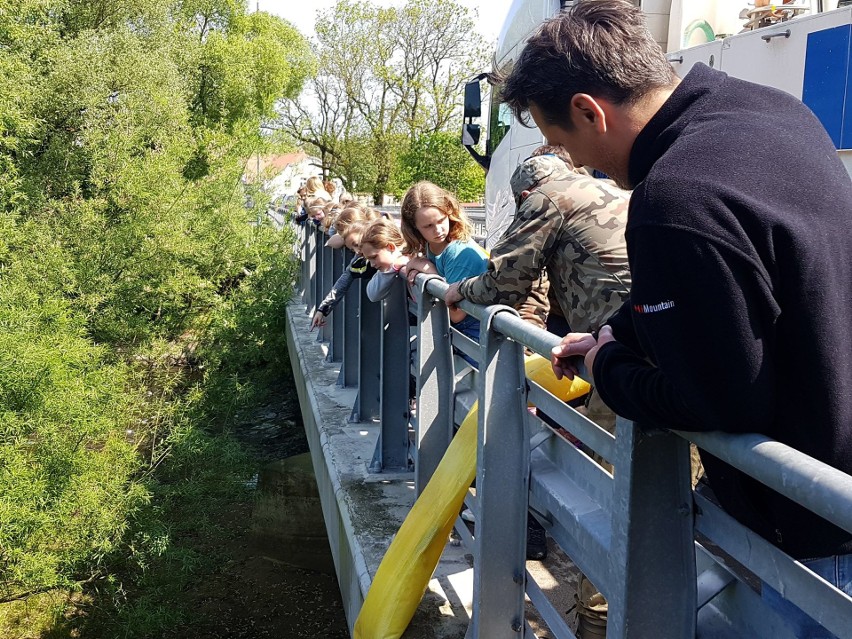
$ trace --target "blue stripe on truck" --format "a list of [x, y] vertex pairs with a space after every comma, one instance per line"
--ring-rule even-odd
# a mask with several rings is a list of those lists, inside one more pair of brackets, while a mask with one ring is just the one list
[[850, 45], [852, 41], [852, 25], [843, 25], [834, 28], [813, 32], [808, 35], [802, 96], [803, 102], [810, 107], [823, 124], [838, 149], [845, 148], [852, 148], [852, 83], [850, 79]]

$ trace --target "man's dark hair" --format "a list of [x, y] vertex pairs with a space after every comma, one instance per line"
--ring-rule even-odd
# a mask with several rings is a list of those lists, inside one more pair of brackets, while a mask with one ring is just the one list
[[545, 22], [529, 40], [504, 82], [501, 97], [521, 123], [526, 123], [525, 113], [533, 102], [549, 122], [567, 129], [572, 128], [567, 114], [571, 97], [578, 93], [584, 93], [620, 104], [634, 103], [652, 90], [673, 85], [675, 75], [663, 52], [645, 26], [644, 16], [640, 9], [625, 0], [579, 0], [574, 6]]

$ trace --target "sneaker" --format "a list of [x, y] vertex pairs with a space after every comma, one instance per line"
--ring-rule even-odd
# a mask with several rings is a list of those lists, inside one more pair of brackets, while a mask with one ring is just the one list
[[463, 520], [467, 522], [474, 523], [476, 519], [474, 514], [471, 509], [465, 508], [460, 515]]
[[547, 551], [546, 534], [544, 528], [530, 515], [528, 515], [526, 557], [529, 560], [544, 560], [547, 556]]

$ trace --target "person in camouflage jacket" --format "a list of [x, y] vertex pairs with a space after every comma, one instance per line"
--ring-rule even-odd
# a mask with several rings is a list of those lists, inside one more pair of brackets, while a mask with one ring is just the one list
[[463, 298], [479, 304], [504, 304], [515, 306], [527, 297], [546, 269], [552, 296], [558, 303], [573, 332], [589, 332], [597, 329], [619, 308], [628, 296], [630, 284], [625, 237], [629, 193], [576, 170], [554, 155], [539, 155], [525, 160], [512, 175], [511, 187], [519, 203], [518, 214], [502, 238], [491, 250], [489, 267], [485, 273], [452, 285], [447, 294], [447, 303], [454, 303]]

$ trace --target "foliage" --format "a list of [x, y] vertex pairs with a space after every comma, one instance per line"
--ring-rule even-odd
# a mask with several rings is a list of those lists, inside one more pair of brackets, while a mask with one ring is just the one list
[[318, 15], [316, 53], [318, 70], [301, 98], [285, 102], [281, 119], [297, 140], [310, 146], [320, 156], [325, 172], [342, 178], [348, 188], [355, 170], [370, 178], [368, 184], [357, 178], [361, 190], [371, 189], [377, 202], [392, 189], [394, 166], [400, 153], [420, 136], [454, 128], [455, 116], [459, 114], [463, 82], [484, 65], [485, 50], [468, 10], [453, 0], [409, 0], [401, 7], [383, 8], [364, 0], [339, 0], [333, 8]]
[[211, 31], [202, 46], [198, 91], [194, 105], [199, 116], [211, 122], [223, 122], [229, 126], [259, 116], [271, 116], [274, 112], [273, 107], [276, 99], [296, 97], [301, 89], [302, 79], [310, 71], [311, 59], [307, 44], [292, 26], [266, 13], [258, 12], [232, 19], [232, 28], [227, 31]]
[[[59, 585], [69, 586], [83, 575], [95, 574], [102, 559], [115, 550], [126, 530], [128, 514], [146, 498], [145, 489], [132, 477], [138, 466], [133, 444], [126, 432], [134, 423], [135, 392], [127, 388], [128, 374], [125, 364], [112, 358], [108, 347], [94, 344], [86, 336], [84, 320], [54, 289], [51, 280], [39, 278], [35, 268], [61, 270], [64, 254], [41, 225], [5, 214], [3, 226], [4, 254], [0, 293], [0, 407], [0, 547], [2, 551], [3, 586], [0, 595], [3, 599]], [[35, 265], [33, 255], [42, 263]]]
[[400, 195], [406, 186], [422, 180], [428, 180], [456, 194], [462, 202], [478, 201], [484, 191], [485, 181], [485, 172], [471, 157], [459, 142], [458, 136], [450, 133], [439, 132], [423, 135], [416, 139], [402, 155], [400, 159], [396, 181], [400, 186]]
[[[128, 614], [151, 619], [143, 604], [123, 596], [157, 560], [191, 574], [195, 561], [180, 552], [180, 534], [167, 518], [177, 507], [188, 513], [210, 501], [216, 476], [227, 482], [246, 470], [226, 433], [233, 411], [251, 399], [258, 380], [286, 369], [281, 321], [294, 276], [289, 235], [257, 222], [257, 212], [245, 209], [244, 159], [274, 143], [260, 135], [260, 125], [281, 98], [297, 96], [313, 62], [307, 42], [290, 24], [263, 13], [246, 14], [242, 0], [0, 0], [0, 602], [15, 601], [57, 588], [107, 594]], [[127, 626], [109, 636], [133, 636]]]

